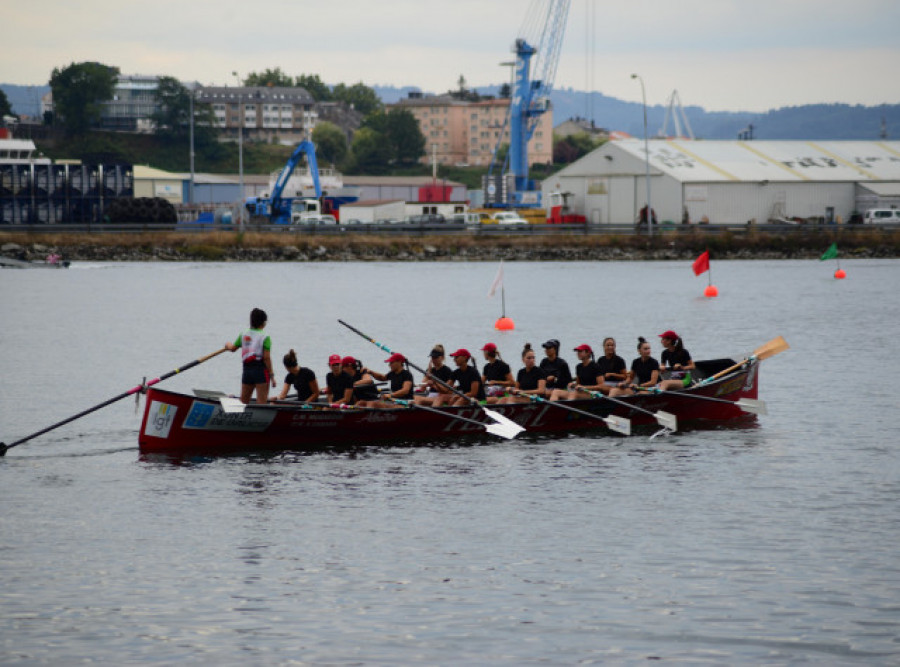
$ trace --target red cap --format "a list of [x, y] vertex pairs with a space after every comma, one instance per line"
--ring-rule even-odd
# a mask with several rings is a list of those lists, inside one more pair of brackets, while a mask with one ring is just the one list
[[454, 358], [460, 356], [464, 356], [471, 359], [471, 355], [468, 350], [464, 348], [461, 348], [449, 355]]
[[341, 359], [340, 355], [334, 354], [333, 354], [329, 356], [328, 361], [329, 365], [339, 364], [341, 363]]
[[672, 340], [676, 340], [680, 337], [672, 330], [668, 330], [658, 335], [661, 338], [668, 338]]
[[574, 347], [574, 351], [582, 351], [593, 352], [591, 347], [590, 346], [586, 344], [582, 344], [575, 348]]
[[393, 353], [389, 358], [385, 360], [385, 363], [391, 363], [399, 361], [401, 362], [405, 362], [407, 361], [405, 356], [399, 353]]
[[493, 343], [486, 343], [481, 349], [482, 351], [493, 352], [497, 351], [497, 346]]
[[355, 365], [357, 360], [351, 356], [347, 356], [342, 358], [341, 363], [343, 365]]

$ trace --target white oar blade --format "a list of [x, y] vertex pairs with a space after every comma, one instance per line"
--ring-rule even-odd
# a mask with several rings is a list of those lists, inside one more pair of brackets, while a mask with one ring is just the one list
[[655, 417], [659, 425], [660, 425], [674, 432], [678, 431], [677, 424], [677, 419], [676, 415], [660, 410], [655, 413]]
[[736, 401], [736, 405], [746, 412], [763, 415], [767, 415], [767, 407], [764, 401], [743, 398]]
[[610, 416], [603, 419], [603, 420], [611, 430], [615, 431], [627, 436], [631, 436], [631, 423], [630, 419], [616, 416]]
[[487, 430], [492, 433], [508, 439], [512, 439], [521, 432], [525, 430], [525, 428], [506, 417], [492, 410], [483, 409], [484, 413], [496, 421], [497, 423], [486, 426]]
[[224, 413], [242, 413], [246, 407], [245, 404], [238, 399], [232, 397], [224, 396], [219, 398], [219, 401]]

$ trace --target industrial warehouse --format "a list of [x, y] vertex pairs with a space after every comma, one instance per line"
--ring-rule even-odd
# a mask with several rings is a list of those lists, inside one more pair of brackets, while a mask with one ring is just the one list
[[584, 214], [591, 223], [623, 224], [636, 221], [647, 200], [647, 175], [649, 170], [651, 206], [659, 223], [691, 223], [734, 224], [807, 221], [840, 223], [853, 221], [867, 209], [900, 207], [900, 141], [718, 141], [651, 139], [646, 153], [644, 140], [629, 138], [610, 141], [547, 179], [542, 184], [543, 202], [548, 202], [553, 194], [565, 193], [570, 209]]

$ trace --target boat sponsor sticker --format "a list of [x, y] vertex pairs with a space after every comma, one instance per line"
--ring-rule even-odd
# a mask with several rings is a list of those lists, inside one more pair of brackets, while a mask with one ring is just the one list
[[167, 438], [168, 436], [177, 411], [177, 407], [169, 404], [154, 400], [151, 402], [144, 430], [144, 435], [160, 438]]
[[194, 401], [182, 427], [186, 429], [255, 432], [262, 432], [271, 424], [275, 416], [275, 410], [255, 410], [250, 407], [239, 413], [225, 413], [218, 404]]

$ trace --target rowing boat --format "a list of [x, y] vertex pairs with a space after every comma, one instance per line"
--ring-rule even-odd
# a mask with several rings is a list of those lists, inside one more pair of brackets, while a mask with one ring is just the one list
[[[351, 408], [321, 405], [311, 406], [288, 401], [242, 406], [234, 412], [224, 394], [196, 391], [193, 395], [164, 390], [155, 386], [149, 387], [138, 441], [142, 454], [160, 453], [170, 455], [204, 454], [211, 455], [266, 451], [314, 451], [336, 446], [389, 444], [444, 440], [464, 436], [489, 437], [478, 423], [489, 424], [481, 408], [472, 405], [423, 410], [413, 406], [390, 408]], [[586, 430], [611, 432], [601, 418], [613, 416], [629, 418], [635, 427], [656, 425], [653, 414], [669, 413], [677, 418], [679, 429], [716, 427], [725, 424], [752, 422], [759, 411], [747, 407], [762, 404], [757, 399], [759, 360], [749, 359], [735, 369], [711, 381], [680, 391], [619, 397], [615, 402], [601, 398], [561, 402], [580, 411], [574, 412], [546, 402], [491, 405], [491, 409], [524, 427], [528, 433], [563, 433]], [[709, 378], [736, 364], [731, 358], [696, 362], [699, 376]], [[593, 420], [583, 412], [598, 416]]]

